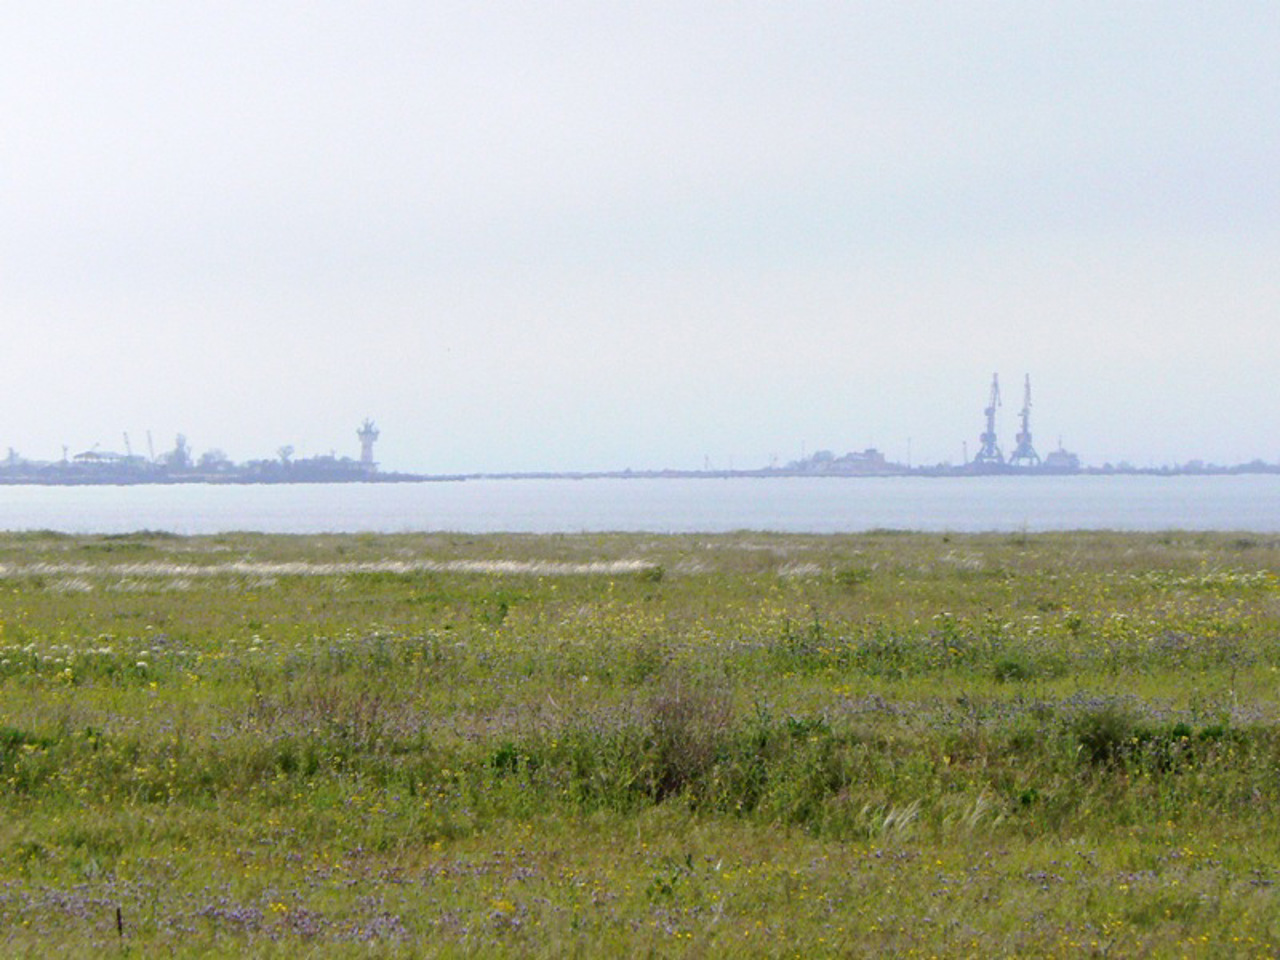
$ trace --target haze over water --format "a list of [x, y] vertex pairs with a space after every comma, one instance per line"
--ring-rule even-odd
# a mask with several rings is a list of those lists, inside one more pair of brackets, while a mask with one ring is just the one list
[[765, 466], [810, 451], [880, 449], [890, 460], [956, 464], [976, 444], [992, 372], [1009, 388], [996, 425], [1007, 451], [1017, 429], [1018, 385], [1031, 374], [1040, 454], [1061, 443], [1089, 465], [1274, 462], [1280, 272], [1280, 5], [1273, 0], [1029, 3], [1024, 0], [734, 3], [455, 0], [87, 2], [0, 3], [0, 319], [8, 336], [0, 360], [1, 448], [38, 462], [86, 452], [167, 451], [182, 433], [198, 456], [219, 449], [238, 462], [277, 456], [353, 455], [364, 416], [383, 428], [376, 457], [389, 469], [434, 474]]
[[966, 532], [1109, 529], [1144, 531], [1181, 529], [1280, 532], [1280, 475], [1151, 477], [1139, 476], [999, 477], [932, 479], [909, 477], [859, 478], [506, 480], [397, 484], [9, 487], [0, 492], [0, 529], [109, 534], [153, 529], [191, 535], [243, 530], [286, 534], [425, 531], [557, 533], [631, 531], [688, 533], [745, 530], [827, 533], [889, 529]]

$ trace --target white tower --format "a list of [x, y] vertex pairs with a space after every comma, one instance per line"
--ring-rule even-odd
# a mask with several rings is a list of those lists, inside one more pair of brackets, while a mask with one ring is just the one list
[[373, 445], [380, 435], [379, 431], [371, 420], [367, 417], [356, 434], [361, 442], [361, 464], [367, 470], [372, 471], [377, 468], [373, 455]]

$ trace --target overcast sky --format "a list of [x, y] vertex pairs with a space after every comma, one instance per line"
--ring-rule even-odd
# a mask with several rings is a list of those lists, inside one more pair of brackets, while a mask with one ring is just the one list
[[1025, 373], [1033, 377], [1033, 432], [1042, 455], [1062, 442], [1089, 463], [1280, 460], [1280, 3], [1265, 2], [637, 2], [358, 2], [13, 0], [0, 6], [0, 445], [40, 460], [94, 447], [171, 447], [176, 433], [244, 460], [293, 444], [299, 454], [359, 454], [355, 430], [366, 415], [378, 421], [383, 467], [431, 472], [764, 465], [821, 449], [881, 448], [891, 458], [931, 464], [974, 453], [992, 373], [999, 371], [1006, 399], [997, 427], [1011, 450]]

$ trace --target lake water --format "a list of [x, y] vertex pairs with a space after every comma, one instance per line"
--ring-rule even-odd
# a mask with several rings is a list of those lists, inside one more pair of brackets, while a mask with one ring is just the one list
[[543, 533], [595, 531], [718, 532], [745, 529], [791, 532], [853, 532], [884, 528], [932, 531], [1042, 531], [1083, 529], [1280, 531], [1280, 475], [1212, 477], [1107, 476], [930, 478], [803, 478], [523, 480], [480, 480], [429, 483], [256, 486], [176, 485], [168, 486], [0, 487], [0, 530], [48, 529], [72, 533], [119, 533], [145, 529], [200, 535], [235, 530], [281, 533], [442, 531]]

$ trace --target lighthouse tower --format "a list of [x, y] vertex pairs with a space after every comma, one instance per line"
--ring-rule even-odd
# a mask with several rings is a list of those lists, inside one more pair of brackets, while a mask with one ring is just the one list
[[358, 438], [361, 444], [361, 456], [360, 461], [365, 470], [369, 472], [376, 470], [376, 463], [373, 456], [373, 445], [380, 435], [379, 431], [371, 420], [366, 418], [357, 433]]

